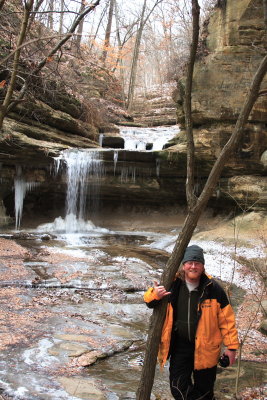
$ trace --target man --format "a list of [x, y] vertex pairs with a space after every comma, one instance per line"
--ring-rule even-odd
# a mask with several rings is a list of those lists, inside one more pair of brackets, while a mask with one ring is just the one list
[[[145, 301], [150, 308], [155, 308], [164, 297], [168, 296], [168, 305], [160, 343], [158, 358], [162, 367], [170, 355], [170, 386], [173, 397], [177, 400], [214, 400], [213, 390], [216, 377], [217, 364], [220, 356], [222, 342], [226, 348], [224, 355], [228, 356], [230, 365], [235, 362], [236, 354], [239, 345], [233, 310], [222, 287], [213, 279], [205, 273], [204, 266], [205, 262], [202, 248], [196, 245], [192, 245], [186, 248], [182, 262], [182, 268], [168, 293], [164, 286], [159, 286], [155, 281], [155, 286], [147, 291], [144, 296]], [[194, 382], [192, 385], [192, 373]]]

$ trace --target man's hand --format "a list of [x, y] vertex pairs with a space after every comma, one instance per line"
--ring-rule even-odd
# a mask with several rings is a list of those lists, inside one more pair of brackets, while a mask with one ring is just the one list
[[159, 286], [158, 282], [154, 281], [154, 289], [158, 298], [160, 299], [170, 294], [171, 294], [171, 292], [167, 292], [164, 286]]
[[225, 356], [226, 354], [229, 358], [229, 364], [230, 366], [235, 363], [236, 359], [236, 351], [226, 350], [224, 352]]

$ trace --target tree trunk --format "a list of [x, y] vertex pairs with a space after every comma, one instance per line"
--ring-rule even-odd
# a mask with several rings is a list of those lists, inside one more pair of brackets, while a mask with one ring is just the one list
[[264, 20], [265, 30], [267, 34], [267, 0], [263, 0], [263, 6], [264, 16]]
[[144, 16], [146, 8], [146, 0], [144, 0], [142, 11], [140, 19], [139, 27], [137, 31], [137, 35], [136, 37], [132, 61], [130, 76], [127, 105], [128, 111], [131, 111], [133, 103], [134, 94], [135, 86], [137, 71], [137, 66], [139, 54], [142, 35], [144, 27]]
[[192, 95], [192, 86], [194, 66], [195, 62], [199, 36], [199, 20], [200, 8], [197, 0], [192, 0], [192, 12], [193, 22], [192, 43], [191, 41], [189, 60], [187, 67], [187, 76], [185, 88], [184, 110], [185, 116], [185, 123], [187, 135], [187, 169], [186, 192], [187, 203], [189, 210], [194, 206], [196, 201], [196, 197], [194, 193], [194, 173], [195, 155], [193, 134], [192, 111], [191, 97]]
[[64, 15], [64, 8], [65, 10], [64, 0], [61, 0], [60, 11], [60, 18], [59, 29], [59, 33], [62, 34], [63, 32]]
[[105, 33], [104, 47], [101, 58], [102, 63], [105, 64], [108, 52], [108, 49], [110, 45], [110, 37], [111, 33], [112, 21], [113, 17], [115, 0], [110, 0], [109, 10], [108, 19], [107, 25]]
[[53, 11], [54, 13], [54, 0], [49, 0], [48, 21], [48, 29], [53, 30], [54, 26]]
[[25, 38], [27, 30], [30, 14], [33, 6], [34, 0], [29, 0], [25, 5], [24, 13], [18, 38], [16, 46], [16, 50], [14, 54], [14, 58], [11, 77], [5, 97], [3, 103], [0, 107], [0, 130], [1, 130], [3, 123], [4, 118], [6, 114], [11, 101], [12, 97], [15, 87], [18, 69], [21, 50], [21, 46]]
[[139, 26], [137, 33], [134, 49], [131, 68], [129, 85], [128, 94], [127, 107], [128, 111], [131, 111], [133, 103], [136, 80], [137, 72], [137, 67], [139, 54], [141, 41], [143, 30], [152, 12], [158, 4], [162, 2], [162, 0], [156, 0], [156, 1], [145, 19], [144, 16], [146, 8], [146, 0], [144, 0]]
[[122, 52], [123, 46], [121, 39], [120, 32], [119, 21], [118, 10], [117, 1], [115, 0], [115, 15], [116, 29], [116, 33], [118, 45], [118, 51], [116, 64], [112, 72], [114, 73], [116, 70], [118, 64], [119, 66], [120, 82], [121, 82], [123, 97], [123, 103], [125, 106], [125, 78], [123, 66]]
[[102, 24], [103, 19], [107, 11], [107, 5], [105, 5], [104, 9], [103, 9], [99, 18], [99, 21], [97, 27], [93, 36], [90, 33], [90, 39], [91, 43], [90, 46], [90, 50], [92, 50], [96, 41], [97, 36], [99, 31]]
[[5, 1], [6, 0], [0, 0], [0, 12], [2, 8], [3, 8]]
[[[77, 49], [79, 52], [80, 48], [81, 42], [83, 30], [83, 25], [84, 19], [82, 19], [78, 26], [77, 34], [76, 39]], [[85, 0], [82, 0], [79, 12], [80, 14], [84, 11], [85, 7]]]

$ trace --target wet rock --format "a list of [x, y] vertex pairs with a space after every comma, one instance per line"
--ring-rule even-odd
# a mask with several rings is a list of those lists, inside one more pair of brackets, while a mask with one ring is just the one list
[[102, 147], [114, 148], [123, 149], [124, 147], [124, 139], [118, 136], [110, 136], [104, 135], [102, 141]]
[[[136, 393], [132, 392], [128, 392], [120, 398], [122, 399], [120, 400], [135, 400], [136, 398]], [[151, 394], [150, 399], [151, 400], [156, 400], [156, 398], [154, 394]]]
[[122, 343], [120, 343], [111, 348], [106, 349], [106, 351], [97, 350], [93, 350], [85, 353], [76, 359], [76, 364], [83, 367], [91, 365], [95, 363], [98, 359], [102, 359], [104, 358], [113, 356], [114, 354], [122, 352], [127, 350], [133, 343], [133, 341], [127, 341], [121, 344]]
[[35, 235], [33, 235], [27, 232], [18, 232], [13, 235], [13, 239], [26, 240], [33, 240], [35, 239]]
[[91, 351], [86, 353], [82, 355], [76, 360], [78, 365], [81, 366], [85, 367], [94, 364], [99, 358], [103, 358], [107, 355], [106, 354], [101, 352], [102, 351], [98, 351], [94, 350], [96, 351]]
[[136, 399], [136, 394], [133, 392], [128, 392], [120, 398], [122, 399], [120, 400], [127, 400]]
[[75, 378], [71, 378], [61, 377], [57, 379], [59, 382], [69, 394], [78, 398], [92, 400], [106, 400], [107, 398], [105, 394], [97, 387], [97, 383], [94, 379]]
[[79, 357], [81, 356], [88, 351], [88, 346], [86, 346], [70, 342], [63, 342], [55, 345], [51, 348], [48, 350], [49, 354], [53, 356], [57, 356], [59, 355], [63, 352], [67, 353], [69, 357]]
[[48, 241], [56, 237], [53, 235], [47, 234], [45, 234], [41, 236], [41, 240], [44, 241]]

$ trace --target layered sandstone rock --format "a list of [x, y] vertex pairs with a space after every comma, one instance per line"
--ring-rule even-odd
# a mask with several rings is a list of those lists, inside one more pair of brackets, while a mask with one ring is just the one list
[[[194, 128], [194, 134], [200, 157], [204, 161], [218, 156], [223, 146], [227, 141], [234, 129], [235, 123], [248, 93], [254, 75], [263, 57], [266, 53], [267, 39], [264, 28], [263, 7], [261, 0], [223, 0], [218, 2], [207, 24], [205, 42], [205, 57], [199, 56], [195, 66], [193, 82], [192, 105]], [[225, 197], [232, 198], [244, 205], [245, 199], [250, 198], [250, 206], [254, 205], [266, 210], [266, 200], [267, 184], [266, 180], [267, 118], [267, 76], [262, 83], [260, 95], [251, 113], [241, 141], [224, 170], [219, 185], [224, 188], [220, 193]], [[184, 79], [181, 79], [173, 97], [177, 103], [177, 121], [183, 124], [184, 120], [183, 107], [184, 85]], [[177, 144], [167, 150], [174, 152], [179, 151], [179, 139]], [[198, 172], [204, 178], [207, 172], [202, 170]]]

